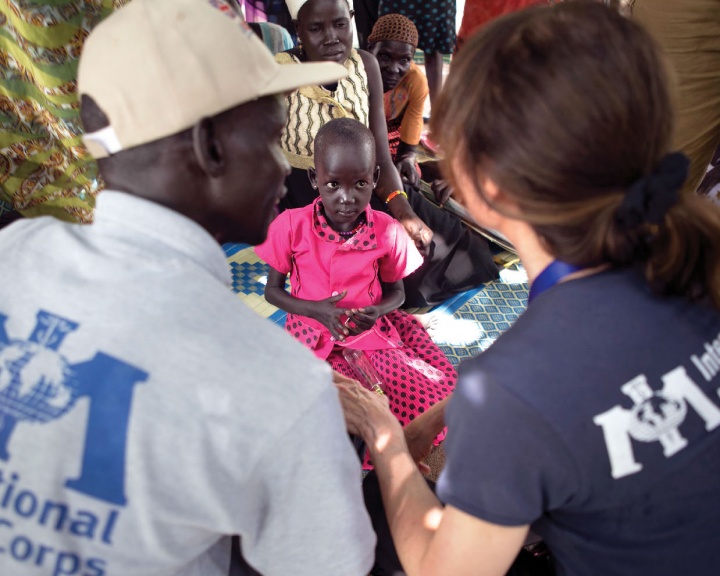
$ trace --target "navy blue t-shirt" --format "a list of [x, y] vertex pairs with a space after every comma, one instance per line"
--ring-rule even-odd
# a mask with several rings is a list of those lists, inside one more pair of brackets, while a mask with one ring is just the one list
[[461, 365], [459, 382], [448, 408], [447, 464], [438, 484], [438, 495], [443, 501], [479, 518], [502, 525], [529, 525], [544, 538], [557, 562], [558, 575], [719, 576], [720, 568], [720, 314], [712, 309], [676, 298], [655, 298], [637, 271], [610, 271], [558, 285], [538, 296], [519, 319], [487, 352]]

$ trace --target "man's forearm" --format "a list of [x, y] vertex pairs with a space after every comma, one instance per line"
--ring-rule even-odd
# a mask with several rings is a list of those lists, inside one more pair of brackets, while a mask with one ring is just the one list
[[447, 404], [451, 396], [447, 397], [436, 403], [423, 413], [419, 415], [405, 427], [406, 438], [408, 435], [408, 428], [411, 435], [415, 435], [420, 429], [427, 431], [427, 435], [437, 436], [445, 426], [445, 420], [444, 415]]
[[404, 431], [405, 438], [410, 454], [415, 462], [419, 462], [429, 455], [435, 438], [442, 430], [445, 425], [444, 413], [448, 398], [446, 398], [435, 404], [423, 413], [417, 416], [409, 423], [405, 426]]

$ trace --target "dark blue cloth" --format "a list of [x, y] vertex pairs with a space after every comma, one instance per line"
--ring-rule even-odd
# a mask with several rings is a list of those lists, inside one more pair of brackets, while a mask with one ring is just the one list
[[481, 519], [503, 525], [529, 525], [543, 538], [557, 564], [557, 575], [603, 576], [637, 574], [659, 576], [717, 576], [720, 572], [720, 419], [720, 313], [678, 298], [660, 299], [651, 294], [639, 272], [622, 269], [559, 284], [540, 295], [514, 325], [484, 353], [460, 366], [458, 384], [447, 411], [446, 466], [439, 480], [437, 493], [441, 500]]
[[532, 302], [539, 294], [551, 288], [560, 282], [566, 277], [580, 270], [581, 268], [564, 262], [559, 260], [554, 260], [536, 277], [531, 286], [528, 299], [528, 304]]
[[412, 20], [418, 30], [419, 38], [418, 48], [425, 52], [439, 52], [443, 54], [452, 54], [456, 41], [456, 4], [455, 0], [380, 0], [378, 12], [379, 16], [392, 13], [399, 13]]

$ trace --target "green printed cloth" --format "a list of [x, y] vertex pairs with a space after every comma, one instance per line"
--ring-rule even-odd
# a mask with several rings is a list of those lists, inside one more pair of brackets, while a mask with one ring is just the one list
[[96, 165], [82, 144], [78, 97], [76, 93], [76, 73], [81, 47], [90, 30], [115, 9], [125, 4], [130, 0], [0, 0], [0, 132], [0, 204], [8, 205], [25, 216], [52, 215], [64, 220], [87, 222], [91, 220], [98, 187]]

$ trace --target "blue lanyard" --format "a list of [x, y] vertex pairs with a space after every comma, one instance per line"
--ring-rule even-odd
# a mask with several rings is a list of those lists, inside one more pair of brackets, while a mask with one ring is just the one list
[[529, 294], [528, 303], [531, 303], [538, 295], [554, 286], [564, 278], [569, 275], [582, 269], [581, 267], [569, 264], [558, 260], [554, 260], [536, 277], [531, 286]]

